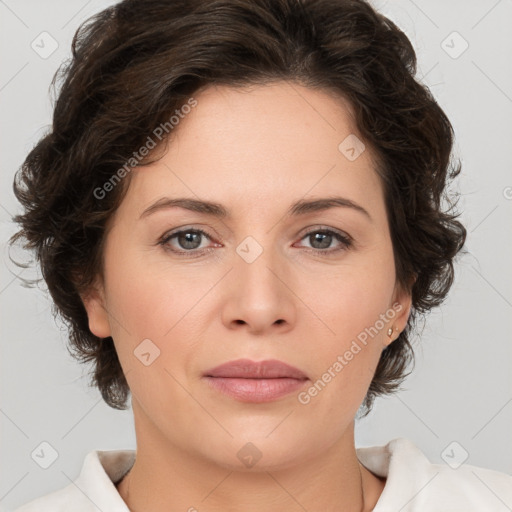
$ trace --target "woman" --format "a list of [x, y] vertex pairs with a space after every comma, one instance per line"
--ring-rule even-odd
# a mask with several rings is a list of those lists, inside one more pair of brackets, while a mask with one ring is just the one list
[[[362, 0], [284, 0], [156, 1], [126, 0], [97, 15], [78, 31], [55, 109], [52, 129], [26, 157], [14, 189], [25, 209], [16, 239], [35, 250], [52, 298], [68, 326], [77, 359], [94, 364], [94, 382], [109, 406], [124, 409], [131, 394], [138, 450], [92, 451], [85, 460], [80, 477], [70, 486], [37, 499], [17, 510], [221, 511], [326, 510], [369, 511], [500, 510], [512, 505], [512, 477], [497, 472], [465, 465], [458, 469], [432, 464], [408, 439], [397, 439], [382, 447], [354, 448], [354, 419], [361, 405], [367, 413], [376, 397], [394, 392], [405, 377], [413, 355], [409, 340], [416, 318], [443, 302], [453, 282], [453, 260], [464, 244], [466, 233], [455, 212], [441, 209], [446, 183], [461, 170], [450, 162], [453, 136], [451, 124], [425, 87], [414, 81], [415, 55], [409, 40], [395, 25]], [[475, 485], [475, 474], [493, 490]]]

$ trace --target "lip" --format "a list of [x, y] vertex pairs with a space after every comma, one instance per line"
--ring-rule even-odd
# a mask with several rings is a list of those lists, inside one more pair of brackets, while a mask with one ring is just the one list
[[240, 359], [220, 365], [205, 372], [203, 377], [213, 389], [244, 402], [267, 402], [276, 400], [302, 388], [309, 379], [301, 370], [277, 360], [268, 360], [256, 362], [246, 359]]
[[307, 379], [307, 376], [300, 370], [283, 362], [274, 359], [255, 362], [248, 359], [239, 359], [222, 364], [205, 372], [206, 377], [238, 378], [257, 379], [291, 378], [301, 380]]

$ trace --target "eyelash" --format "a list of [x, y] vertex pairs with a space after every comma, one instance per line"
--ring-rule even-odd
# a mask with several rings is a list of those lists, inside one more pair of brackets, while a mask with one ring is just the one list
[[[343, 250], [346, 250], [352, 247], [353, 243], [352, 238], [331, 229], [323, 228], [317, 228], [306, 233], [302, 236], [301, 240], [311, 235], [320, 233], [326, 235], [331, 235], [341, 243], [341, 247], [333, 249], [323, 249], [307, 248], [311, 252], [313, 252], [322, 256], [328, 256]], [[199, 257], [206, 252], [210, 252], [212, 248], [206, 249], [179, 250], [172, 248], [168, 245], [171, 239], [172, 239], [183, 233], [198, 233], [211, 240], [212, 238], [209, 234], [201, 229], [182, 229], [180, 230], [166, 234], [159, 240], [158, 244], [163, 246], [165, 250], [167, 250], [180, 256], [191, 256], [195, 254]]]

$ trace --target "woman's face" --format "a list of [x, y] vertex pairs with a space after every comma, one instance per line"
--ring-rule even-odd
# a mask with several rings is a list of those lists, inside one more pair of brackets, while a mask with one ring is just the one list
[[[138, 437], [164, 450], [178, 449], [229, 468], [244, 468], [245, 455], [261, 458], [257, 467], [285, 467], [309, 459], [344, 441], [370, 384], [383, 348], [389, 343], [388, 327], [405, 328], [411, 299], [395, 288], [395, 268], [382, 187], [367, 150], [360, 143], [346, 103], [322, 92], [283, 82], [241, 90], [224, 87], [209, 88], [194, 96], [197, 104], [181, 116], [165, 157], [150, 166], [133, 169], [128, 193], [112, 219], [104, 251], [104, 282], [86, 301], [91, 331], [101, 337], [112, 336], [130, 388]], [[300, 370], [307, 380], [277, 379], [246, 382], [248, 394], [237, 394], [242, 380], [205, 378], [213, 367], [238, 359], [282, 361]], [[226, 215], [164, 204], [178, 198], [220, 204]], [[278, 382], [286, 384], [284, 394], [271, 394]], [[226, 394], [213, 384], [225, 383], [235, 394]], [[257, 395], [251, 386], [267, 389], [269, 394]], [[303, 206], [330, 197], [331, 203]]]

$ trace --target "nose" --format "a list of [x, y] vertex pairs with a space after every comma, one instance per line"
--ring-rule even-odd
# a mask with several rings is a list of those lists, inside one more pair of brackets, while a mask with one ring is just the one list
[[[247, 258], [243, 251], [247, 246], [239, 248], [239, 253], [234, 255], [233, 269], [227, 276], [228, 281], [225, 291], [222, 315], [222, 321], [227, 328], [232, 329], [244, 330], [249, 333], [262, 335], [278, 332], [283, 333], [292, 328], [296, 320], [296, 296], [293, 292], [293, 277], [289, 265], [283, 257], [270, 247], [265, 247], [255, 259]], [[255, 251], [254, 247], [249, 246], [249, 250]]]

